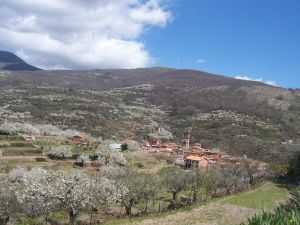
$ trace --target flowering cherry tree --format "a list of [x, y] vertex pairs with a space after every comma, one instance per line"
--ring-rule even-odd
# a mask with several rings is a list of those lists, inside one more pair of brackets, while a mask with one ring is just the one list
[[15, 211], [14, 202], [15, 204], [14, 199], [10, 181], [8, 176], [4, 174], [1, 174], [0, 179], [0, 224], [7, 224], [9, 221], [10, 217], [13, 213]]
[[50, 149], [49, 156], [52, 157], [62, 159], [64, 159], [72, 156], [72, 152], [69, 146], [63, 145], [61, 146], [55, 146]]
[[70, 221], [70, 225], [76, 225], [77, 217], [79, 213], [91, 200], [93, 196], [92, 193], [92, 187], [93, 187], [91, 179], [86, 175], [78, 171], [74, 172], [70, 172], [66, 173], [56, 172], [52, 173], [51, 181], [52, 187], [52, 192], [51, 194], [53, 198], [59, 200], [63, 207], [65, 209], [69, 211]]
[[27, 170], [23, 168], [16, 168], [10, 172], [10, 177], [14, 184], [13, 190], [18, 204], [22, 212], [27, 216], [34, 218], [41, 216], [45, 216], [46, 220], [49, 214], [49, 213], [58, 207], [59, 202], [52, 198], [51, 193], [52, 188], [51, 184], [51, 180], [48, 179], [47, 171], [37, 167], [30, 170]]

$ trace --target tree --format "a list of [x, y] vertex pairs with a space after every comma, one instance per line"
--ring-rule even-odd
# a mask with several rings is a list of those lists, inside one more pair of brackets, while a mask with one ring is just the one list
[[80, 155], [77, 159], [77, 161], [76, 161], [78, 165], [83, 166], [84, 166], [91, 163], [90, 159], [88, 155]]
[[122, 152], [128, 150], [128, 145], [129, 144], [125, 143], [121, 145], [121, 150]]
[[179, 170], [175, 172], [168, 172], [164, 174], [163, 173], [162, 179], [164, 183], [164, 185], [167, 191], [172, 194], [172, 198], [171, 205], [177, 202], [177, 197], [179, 193], [187, 188], [189, 184], [188, 183], [188, 172], [187, 172], [183, 170]]
[[91, 179], [86, 175], [80, 172], [76, 171], [77, 172], [70, 172], [66, 173], [54, 172], [51, 177], [52, 193], [53, 198], [59, 200], [65, 209], [69, 210], [70, 222], [71, 225], [75, 225], [77, 222], [77, 217], [79, 213], [91, 200], [93, 196], [93, 183]]
[[249, 183], [251, 186], [254, 182], [254, 176], [256, 172], [257, 174], [257, 168], [252, 164], [251, 163], [249, 160], [245, 160], [244, 163], [244, 167], [245, 173], [249, 180], [248, 184]]
[[132, 207], [138, 203], [144, 196], [143, 190], [142, 187], [143, 181], [140, 176], [136, 173], [132, 171], [126, 171], [126, 174], [120, 177], [119, 178], [117, 184], [119, 189], [123, 189], [123, 187], [126, 187], [127, 191], [121, 192], [121, 199], [122, 203], [125, 208], [126, 213], [127, 217], [132, 215]]
[[45, 220], [47, 220], [48, 216], [54, 209], [58, 209], [58, 201], [52, 198], [51, 192], [52, 188], [51, 182], [48, 178], [47, 171], [37, 167], [30, 170], [26, 170], [22, 168], [18, 168], [12, 171], [10, 175], [11, 179], [15, 182], [14, 189], [14, 193], [19, 206], [21, 210], [25, 215], [29, 217], [34, 218], [41, 216], [45, 216]]
[[125, 159], [123, 154], [117, 150], [111, 150], [111, 155], [110, 157], [112, 162], [118, 165], [120, 165], [124, 166], [126, 163], [126, 159]]
[[8, 176], [4, 174], [3, 173], [0, 177], [0, 224], [4, 224], [4, 225], [8, 223], [12, 214], [12, 213], [16, 211], [15, 206], [15, 200], [11, 187], [12, 187], [12, 183], [10, 181]]
[[229, 194], [236, 191], [239, 186], [243, 183], [245, 175], [245, 171], [244, 171], [242, 166], [234, 164], [229, 164], [225, 166], [227, 167], [221, 168], [215, 168], [213, 171], [215, 179], [215, 188], [224, 189], [227, 195], [228, 194]]
[[65, 145], [60, 145], [62, 146], [57, 146], [51, 147], [49, 154], [49, 158], [50, 157], [61, 159], [63, 159], [68, 158], [72, 156], [72, 152], [70, 147]]
[[103, 206], [110, 204], [116, 203], [121, 201], [121, 196], [125, 193], [127, 192], [127, 188], [123, 186], [119, 185], [116, 185], [116, 182], [105, 177], [101, 176], [96, 176], [92, 178], [93, 182], [92, 191], [93, 198], [92, 198], [90, 203], [89, 203], [91, 206], [90, 221], [92, 221], [92, 218], [93, 210], [97, 208], [96, 206], [100, 204]]
[[188, 178], [188, 188], [190, 189], [193, 196], [193, 200], [194, 202], [198, 202], [199, 198], [199, 195], [200, 189], [202, 186], [204, 182], [204, 178], [203, 173], [202, 171], [198, 169], [194, 169], [187, 174]]
[[148, 210], [148, 205], [150, 200], [155, 198], [156, 195], [162, 190], [163, 186], [161, 180], [157, 175], [153, 174], [144, 174], [142, 178], [140, 188], [142, 192], [142, 197], [145, 201], [145, 205], [144, 212], [145, 213], [147, 214]]
[[120, 199], [122, 203], [122, 206], [124, 206], [126, 215], [131, 216], [132, 214], [132, 208], [136, 205], [144, 198], [146, 205], [144, 210], [146, 213], [149, 200], [157, 194], [161, 187], [161, 182], [160, 184], [159, 179], [156, 175], [148, 174], [139, 174], [133, 171], [129, 170], [125, 170], [124, 168], [113, 165], [109, 165], [104, 168], [104, 172], [110, 177], [116, 181], [117, 190], [120, 195]]

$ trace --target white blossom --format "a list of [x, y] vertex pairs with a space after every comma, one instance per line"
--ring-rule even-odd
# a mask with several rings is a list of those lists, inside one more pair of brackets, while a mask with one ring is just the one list
[[60, 158], [62, 159], [67, 158], [72, 156], [72, 152], [69, 146], [63, 145], [59, 145], [61, 146], [55, 146], [51, 147], [49, 154], [50, 157]]
[[88, 155], [80, 155], [77, 159], [77, 163], [82, 166], [84, 166], [91, 163], [90, 159]]

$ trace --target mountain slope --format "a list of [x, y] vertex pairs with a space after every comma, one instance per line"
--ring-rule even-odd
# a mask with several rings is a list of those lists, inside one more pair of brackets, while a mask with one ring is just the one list
[[0, 51], [0, 70], [15, 71], [34, 71], [41, 70], [38, 68], [28, 64], [18, 57], [12, 53], [5, 51]]
[[187, 128], [191, 129], [192, 143], [200, 143], [209, 148], [217, 148], [235, 155], [244, 155], [266, 161], [286, 161], [293, 157], [300, 149], [300, 120], [300, 91], [273, 87], [257, 82], [245, 81], [192, 70], [179, 70], [167, 68], [139, 68], [141, 69], [119, 70], [65, 71], [38, 71], [0, 72], [0, 121], [43, 123], [53, 124], [62, 128], [72, 128], [84, 131], [96, 136], [120, 139], [127, 137], [137, 139], [145, 139], [151, 134], [155, 133], [157, 127], [161, 127], [171, 132], [175, 141], [180, 141], [183, 130]]

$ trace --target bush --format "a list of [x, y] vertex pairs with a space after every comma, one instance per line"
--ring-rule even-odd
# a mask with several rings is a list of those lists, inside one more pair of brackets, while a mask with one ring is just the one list
[[49, 161], [45, 158], [43, 158], [39, 157], [35, 159], [37, 162], [47, 162]]
[[144, 168], [145, 164], [144, 166], [144, 163], [140, 162], [136, 162], [135, 164], [134, 162], [134, 166], [138, 168]]
[[275, 177], [282, 177], [286, 175], [290, 170], [290, 165], [286, 164], [280, 164], [272, 163], [268, 163], [267, 166], [268, 169], [273, 173]]
[[91, 163], [90, 159], [88, 155], [80, 155], [77, 159], [76, 163], [80, 166], [82, 166], [82, 167], [87, 165], [87, 164]]
[[292, 105], [289, 105], [288, 109], [291, 111], [299, 111], [300, 110], [300, 106], [295, 104], [290, 104]]
[[176, 160], [175, 158], [170, 156], [170, 157], [167, 158], [166, 161], [168, 164], [174, 164]]
[[121, 150], [122, 152], [128, 150], [128, 145], [126, 143], [121, 145]]
[[49, 157], [52, 158], [63, 159], [67, 158], [72, 157], [72, 154], [70, 146], [67, 146], [63, 145], [65, 146], [56, 146], [52, 147], [49, 153]]
[[283, 95], [280, 95], [276, 96], [276, 99], [279, 100], [283, 100], [284, 98], [284, 96]]
[[5, 141], [1, 142], [0, 143], [0, 148], [10, 147], [12, 145], [8, 142]]

